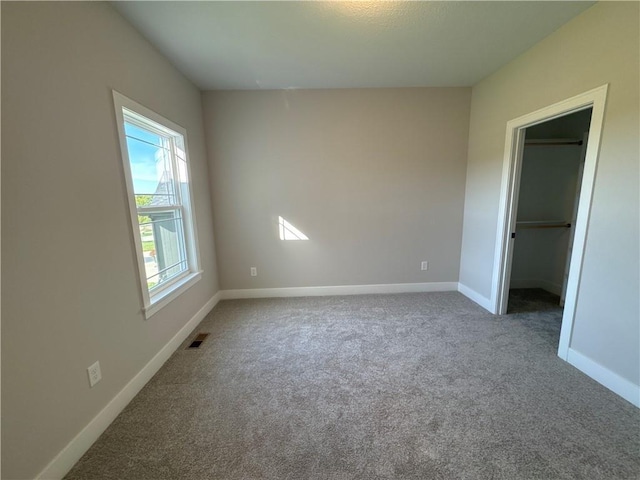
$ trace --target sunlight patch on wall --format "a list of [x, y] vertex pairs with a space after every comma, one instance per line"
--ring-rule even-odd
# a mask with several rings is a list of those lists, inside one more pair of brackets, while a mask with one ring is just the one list
[[308, 237], [294, 226], [286, 220], [283, 217], [279, 216], [279, 232], [281, 240], [308, 240]]

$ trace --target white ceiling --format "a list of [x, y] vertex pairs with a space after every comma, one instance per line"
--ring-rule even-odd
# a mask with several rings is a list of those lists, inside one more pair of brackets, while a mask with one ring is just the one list
[[188, 77], [202, 89], [261, 89], [440, 86], [470, 86], [495, 71], [595, 3], [578, 1], [410, 2], [361, 1], [253, 2], [166, 2], [133, 1], [112, 3], [122, 14]]

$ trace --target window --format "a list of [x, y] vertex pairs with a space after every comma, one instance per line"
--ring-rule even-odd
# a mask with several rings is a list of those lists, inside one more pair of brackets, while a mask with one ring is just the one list
[[195, 225], [189, 179], [189, 161], [186, 145], [186, 131], [181, 127], [114, 91], [114, 98], [134, 237], [136, 247], [145, 313], [147, 318], [199, 280], [201, 273], [198, 260]]

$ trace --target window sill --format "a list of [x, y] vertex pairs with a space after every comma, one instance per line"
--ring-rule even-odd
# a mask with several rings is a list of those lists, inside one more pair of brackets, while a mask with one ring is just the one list
[[150, 305], [144, 307], [145, 318], [148, 319], [183, 293], [198, 282], [201, 278], [202, 271], [198, 271], [187, 275], [169, 287], [163, 290], [157, 294], [151, 297], [150, 301], [151, 301]]

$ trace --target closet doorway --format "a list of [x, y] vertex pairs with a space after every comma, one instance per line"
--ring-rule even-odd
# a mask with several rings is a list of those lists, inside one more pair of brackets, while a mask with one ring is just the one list
[[584, 254], [606, 99], [607, 85], [600, 87], [508, 122], [498, 222], [498, 227], [491, 297], [491, 311], [496, 314], [504, 314], [518, 308], [518, 302], [529, 303], [528, 308], [553, 304], [556, 309], [562, 307], [562, 321], [557, 355], [567, 360], [573, 327]]
[[590, 108], [555, 119], [525, 129], [525, 137], [520, 176], [511, 273], [507, 303], [507, 313], [558, 310], [565, 302], [573, 240], [592, 111]]

